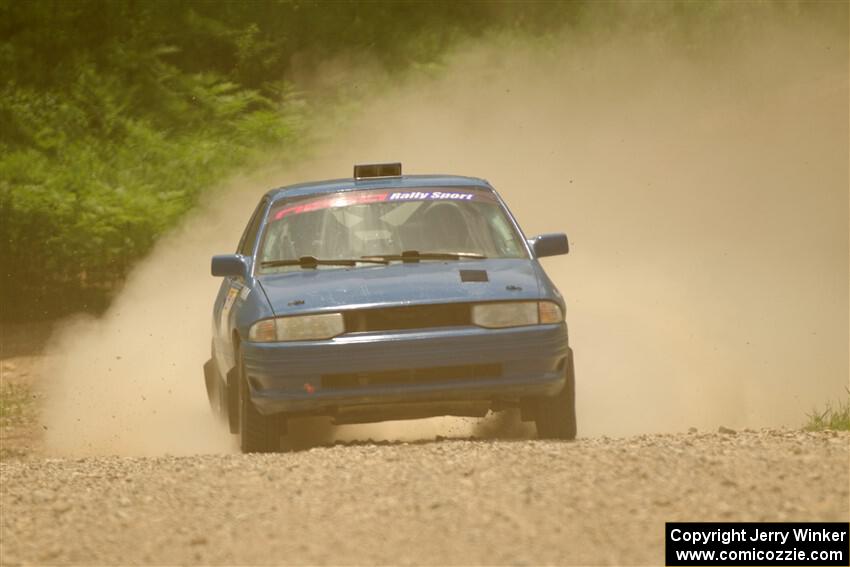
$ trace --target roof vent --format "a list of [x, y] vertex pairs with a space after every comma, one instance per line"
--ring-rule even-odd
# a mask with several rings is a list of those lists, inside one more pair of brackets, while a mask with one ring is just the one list
[[400, 162], [395, 163], [365, 164], [354, 165], [354, 179], [394, 177], [400, 177], [402, 174], [402, 167]]

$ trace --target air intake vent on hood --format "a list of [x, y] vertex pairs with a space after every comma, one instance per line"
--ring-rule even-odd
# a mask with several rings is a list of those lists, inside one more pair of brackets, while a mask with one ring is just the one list
[[488, 282], [489, 280], [487, 272], [484, 270], [460, 270], [460, 276], [462, 282]]

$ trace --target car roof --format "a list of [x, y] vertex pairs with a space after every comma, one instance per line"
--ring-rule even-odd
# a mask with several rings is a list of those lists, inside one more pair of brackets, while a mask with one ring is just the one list
[[356, 179], [348, 178], [295, 184], [272, 189], [265, 194], [274, 201], [283, 198], [288, 198], [335, 192], [370, 189], [395, 188], [446, 187], [474, 187], [494, 192], [493, 188], [486, 180], [478, 178], [453, 175], [406, 175], [402, 176]]

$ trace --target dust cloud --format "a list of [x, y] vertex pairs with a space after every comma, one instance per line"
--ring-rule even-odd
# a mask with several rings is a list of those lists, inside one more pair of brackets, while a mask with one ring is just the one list
[[[613, 33], [528, 43], [501, 36], [459, 48], [439, 76], [414, 78], [371, 101], [362, 112], [331, 133], [310, 161], [291, 168], [273, 167], [233, 181], [216, 193], [134, 271], [125, 289], [104, 318], [74, 322], [55, 336], [48, 379], [49, 399], [44, 410], [49, 451], [56, 453], [176, 454], [235, 450], [233, 443], [207, 410], [201, 367], [209, 352], [211, 304], [219, 282], [209, 276], [209, 256], [233, 250], [253, 206], [267, 188], [297, 181], [347, 176], [355, 162], [401, 160], [407, 173], [454, 173], [488, 178], [507, 201], [528, 234], [564, 230], [570, 235], [571, 255], [543, 261], [567, 301], [571, 340], [576, 356], [579, 435], [618, 435], [726, 427], [799, 426], [813, 408], [843, 395], [849, 375], [848, 285], [848, 41], [846, 25], [831, 25], [830, 18], [752, 19], [748, 27], [711, 40], [701, 36], [686, 45], [659, 33]], [[410, 439], [471, 433], [473, 420], [435, 420], [340, 428], [338, 438]], [[846, 5], [834, 4], [836, 15], [847, 20]]]

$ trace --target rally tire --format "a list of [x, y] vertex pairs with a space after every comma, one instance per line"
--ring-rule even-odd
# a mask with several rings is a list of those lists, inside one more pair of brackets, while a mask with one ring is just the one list
[[555, 396], [538, 399], [535, 419], [538, 437], [542, 439], [551, 439], [572, 440], [576, 438], [577, 430], [575, 404], [575, 379], [572, 352], [564, 364], [565, 381], [564, 388]]
[[243, 453], [261, 453], [278, 451], [280, 444], [281, 428], [279, 427], [280, 419], [276, 415], [266, 416], [259, 413], [250, 398], [250, 393], [241, 352], [237, 352], [237, 360], [239, 395], [239, 432], [240, 448]]

